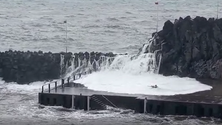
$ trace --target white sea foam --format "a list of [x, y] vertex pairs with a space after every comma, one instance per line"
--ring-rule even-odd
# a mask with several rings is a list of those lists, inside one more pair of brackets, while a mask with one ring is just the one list
[[12, 92], [27, 93], [36, 93], [41, 91], [41, 86], [45, 84], [47, 82], [41, 81], [39, 81], [28, 84], [18, 84], [15, 82], [6, 83], [6, 82], [1, 79], [0, 80], [0, 89], [2, 89], [1, 92]]
[[[168, 77], [157, 74], [149, 73], [144, 73], [139, 75], [135, 75], [127, 73], [120, 71], [99, 71], [101, 72], [96, 72], [89, 75], [76, 81], [85, 85], [90, 89], [104, 91], [120, 93], [136, 94], [157, 95], [167, 95], [184, 94], [193, 93], [198, 91], [202, 91], [211, 89], [212, 87], [202, 84], [194, 79], [190, 78], [182, 78], [175, 76], [168, 76]], [[152, 88], [152, 86], [157, 84], [158, 88]]]

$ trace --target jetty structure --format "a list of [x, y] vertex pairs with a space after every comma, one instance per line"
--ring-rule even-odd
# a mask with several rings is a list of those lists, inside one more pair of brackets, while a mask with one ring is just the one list
[[[91, 110], [104, 110], [109, 107], [125, 109], [129, 109], [137, 113], [148, 113], [162, 115], [190, 115], [200, 117], [209, 117], [222, 118], [222, 95], [218, 95], [213, 91], [218, 91], [218, 87], [208, 91], [199, 92], [192, 94], [185, 95], [167, 96], [140, 95], [127, 94], [113, 93], [108, 92], [96, 91], [88, 89], [81, 84], [67, 81], [66, 83], [63, 78], [60, 82], [56, 81], [47, 84], [42, 87], [42, 91], [38, 93], [39, 99], [39, 104], [49, 106], [62, 106], [66, 108], [84, 110], [88, 111]], [[78, 78], [85, 74], [77, 74], [73, 77]]]

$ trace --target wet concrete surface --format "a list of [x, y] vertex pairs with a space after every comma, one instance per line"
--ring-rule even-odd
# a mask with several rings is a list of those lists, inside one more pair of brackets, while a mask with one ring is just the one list
[[[203, 91], [189, 94], [181, 95], [165, 96], [147, 95], [129, 94], [120, 93], [116, 93], [101, 91], [97, 91], [88, 89], [85, 87], [73, 87], [74, 82], [69, 85], [65, 84], [64, 90], [60, 85], [57, 89], [57, 91], [54, 89], [51, 90], [50, 93], [61, 94], [80, 95], [80, 94], [85, 95], [91, 96], [92, 95], [114, 95], [121, 96], [136, 97], [142, 99], [146, 98], [150, 100], [160, 100], [175, 101], [188, 102], [205, 103], [209, 103], [222, 104], [222, 82], [218, 80], [200, 79], [202, 80], [197, 80], [201, 82], [201, 83], [209, 85], [213, 87], [211, 90]], [[45, 91], [46, 93], [49, 91]]]

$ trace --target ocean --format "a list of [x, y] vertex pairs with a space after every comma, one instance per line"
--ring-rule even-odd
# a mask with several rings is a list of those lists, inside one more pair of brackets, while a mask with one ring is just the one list
[[[222, 7], [222, 1], [200, 0], [194, 0], [190, 1], [184, 0], [158, 0], [159, 4], [155, 5], [156, 0], [78, 0], [0, 0], [0, 51], [12, 50], [29, 51], [59, 52], [63, 51], [67, 48], [69, 52], [79, 52], [92, 51], [135, 54], [151, 36], [151, 34], [157, 30], [161, 30], [165, 21], [169, 20], [173, 21], [181, 17], [185, 17], [189, 15], [194, 18], [196, 16], [203, 16], [207, 18], [214, 17], [221, 17]], [[101, 124], [104, 125], [119, 124], [126, 125], [130, 124], [145, 125], [216, 125], [222, 124], [220, 120], [211, 118], [198, 118], [191, 116], [187, 117], [183, 116], [162, 116], [147, 114], [136, 114], [132, 112], [126, 112], [120, 109], [116, 110], [93, 111], [87, 112], [78, 110], [74, 111], [60, 107], [39, 106], [37, 95], [44, 83], [43, 81], [31, 83], [28, 85], [19, 85], [16, 83], [6, 83], [0, 79], [0, 125], [28, 125], [32, 124], [45, 125], [52, 125], [56, 124], [65, 125], [85, 125], [92, 124], [97, 125]], [[97, 89], [104, 89], [104, 86], [98, 86], [92, 85]], [[155, 79], [162, 78], [160, 75], [153, 77], [148, 77]], [[171, 80], [171, 77], [162, 79], [164, 81]], [[119, 89], [118, 91], [124, 91]]]

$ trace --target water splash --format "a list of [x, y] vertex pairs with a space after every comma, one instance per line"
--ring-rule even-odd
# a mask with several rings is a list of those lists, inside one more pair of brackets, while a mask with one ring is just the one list
[[155, 44], [156, 40], [156, 38], [155, 40], [156, 35], [153, 35], [155, 36], [148, 40], [148, 42], [143, 45], [138, 54], [132, 55], [117, 55], [110, 65], [103, 68], [101, 69], [110, 70], [119, 70], [126, 73], [136, 74], [147, 73], [145, 72], [155, 73], [159, 74], [159, 69], [161, 62], [160, 64], [161, 58], [162, 56], [157, 54], [160, 54], [159, 51], [160, 50], [152, 52], [151, 49], [152, 45]]
[[[155, 34], [151, 39], [149, 39], [147, 43], [145, 43], [138, 53], [139, 54], [131, 55], [118, 55], [115, 57], [100, 56], [98, 60], [97, 61], [94, 57], [93, 60], [90, 55], [88, 59], [85, 57], [82, 59], [78, 57], [76, 60], [74, 54], [71, 60], [71, 66], [67, 67], [66, 70], [66, 74], [64, 78], [66, 78], [70, 77], [74, 74], [84, 74], [93, 72], [97, 71], [112, 70], [120, 70], [127, 73], [138, 74], [144, 73], [146, 72], [155, 73], [159, 73], [160, 62], [162, 57], [157, 55], [159, 54], [157, 51], [153, 52], [151, 50], [152, 45], [155, 44], [156, 36]], [[77, 64], [74, 62], [77, 61]], [[63, 59], [64, 62], [64, 57], [61, 60]], [[64, 63], [62, 64], [65, 65]]]
[[60, 56], [60, 77], [63, 77], [61, 75], [62, 75], [64, 70], [65, 64], [64, 55], [61, 54]]
[[[111, 57], [101, 56], [98, 60], [94, 59], [93, 60], [91, 63], [90, 58], [87, 60], [85, 57], [82, 61], [79, 57], [77, 60], [78, 60], [77, 66], [75, 66], [71, 65], [71, 66], [67, 68], [66, 72], [66, 76], [65, 74], [64, 78], [68, 78], [68, 77], [72, 78], [73, 75], [78, 74], [87, 74], [89, 73], [98, 71], [106, 69], [110, 65], [114, 58], [115, 57]], [[73, 59], [71, 63], [71, 64], [75, 64], [75, 60]]]
[[140, 56], [125, 55], [121, 55], [116, 57], [109, 67], [108, 70], [119, 70], [126, 73], [137, 74], [145, 73], [146, 72], [150, 72], [154, 73], [156, 69], [155, 56], [154, 54], [150, 53], [145, 53], [143, 54], [138, 55]]

